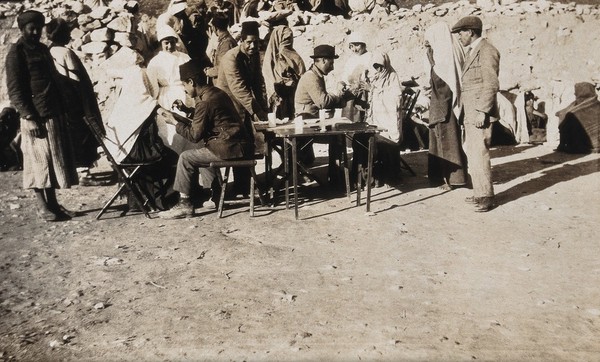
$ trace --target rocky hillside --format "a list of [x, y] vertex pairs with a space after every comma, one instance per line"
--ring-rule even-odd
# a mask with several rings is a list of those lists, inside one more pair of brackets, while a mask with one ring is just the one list
[[[600, 82], [600, 24], [600, 9], [598, 5], [553, 2], [545, 0], [531, 1], [505, 0], [478, 0], [476, 4], [464, 0], [452, 3], [417, 5], [405, 9], [394, 5], [376, 6], [368, 12], [355, 14], [349, 19], [305, 12], [292, 14], [288, 19], [294, 30], [296, 48], [309, 64], [313, 45], [327, 43], [335, 46], [341, 57], [336, 63], [337, 68], [330, 76], [334, 81], [348, 55], [345, 39], [352, 31], [361, 31], [371, 40], [367, 47], [371, 50], [382, 50], [389, 53], [394, 67], [402, 79], [423, 78], [425, 73], [423, 37], [425, 29], [433, 23], [443, 21], [451, 25], [461, 17], [467, 15], [479, 15], [484, 21], [484, 34], [499, 50], [502, 56], [500, 74], [501, 88], [515, 92], [537, 88], [536, 94], [546, 103], [546, 112], [551, 115], [572, 98], [572, 87], [575, 82], [584, 81]], [[73, 46], [84, 58], [97, 84], [96, 89], [106, 114], [110, 110], [111, 98], [114, 98], [114, 81], [106, 72], [106, 60], [121, 47], [131, 45], [131, 8], [138, 8], [141, 14], [146, 14], [145, 3], [150, 15], [161, 11], [159, 3], [146, 0], [141, 2], [114, 0], [106, 6], [92, 9], [90, 5], [99, 1], [93, 0], [60, 2], [47, 0], [39, 0], [27, 4], [57, 15], [76, 17], [81, 27], [75, 33]], [[7, 45], [19, 35], [15, 29], [4, 29], [0, 42], [0, 56], [4, 55]], [[5, 76], [3, 73], [0, 88], [0, 101], [6, 102]], [[25, 6], [19, 4], [13, 12], [1, 11], [10, 18]], [[151, 18], [147, 15], [142, 19], [151, 25]], [[4, 20], [5, 27], [12, 22]]]

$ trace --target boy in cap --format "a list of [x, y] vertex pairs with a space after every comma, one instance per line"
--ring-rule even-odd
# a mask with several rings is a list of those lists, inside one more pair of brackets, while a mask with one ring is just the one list
[[195, 100], [195, 105], [192, 124], [178, 122], [172, 117], [165, 115], [166, 122], [175, 125], [178, 133], [188, 140], [197, 143], [203, 140], [203, 145], [198, 148], [185, 151], [180, 154], [177, 166], [177, 171], [173, 188], [180, 193], [180, 200], [172, 209], [159, 213], [160, 217], [169, 219], [191, 217], [194, 211], [190, 198], [194, 177], [199, 168], [204, 187], [212, 187], [212, 196], [209, 208], [216, 208], [220, 194], [219, 185], [215, 181], [218, 170], [206, 167], [211, 161], [252, 158], [254, 153], [254, 142], [251, 130], [247, 129], [236, 111], [232, 101], [224, 91], [208, 84], [202, 66], [193, 60], [183, 64], [179, 68], [180, 76], [185, 88], [186, 94]]
[[489, 150], [492, 128], [490, 123], [498, 120], [498, 107], [496, 101], [496, 97], [499, 90], [499, 82], [498, 78], [500, 55], [497, 49], [486, 40], [481, 37], [482, 31], [482, 22], [480, 18], [473, 16], [468, 16], [459, 20], [452, 28], [452, 33], [458, 33], [459, 40], [465, 49], [465, 59], [461, 79], [461, 102], [463, 106], [465, 136], [463, 145], [468, 162], [468, 173], [470, 174], [473, 186], [473, 197], [467, 198], [467, 202], [474, 203], [476, 212], [487, 212], [495, 207]]

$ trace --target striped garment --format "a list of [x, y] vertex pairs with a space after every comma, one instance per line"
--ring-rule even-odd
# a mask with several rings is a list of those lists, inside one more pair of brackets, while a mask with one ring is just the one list
[[30, 122], [25, 120], [21, 120], [21, 148], [23, 155], [23, 188], [27, 189], [36, 188], [67, 188], [78, 183], [78, 176], [73, 162], [71, 141], [65, 128], [66, 122], [58, 117], [56, 118], [48, 119], [44, 124], [48, 134], [43, 138], [35, 138], [30, 135]]

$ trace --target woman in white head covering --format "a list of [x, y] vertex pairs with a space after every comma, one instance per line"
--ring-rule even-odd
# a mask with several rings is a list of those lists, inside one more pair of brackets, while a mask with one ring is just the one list
[[465, 161], [466, 160], [461, 144], [459, 120], [461, 111], [460, 104], [460, 80], [462, 65], [464, 61], [464, 54], [456, 39], [452, 37], [449, 26], [444, 23], [435, 23], [425, 31], [425, 44], [427, 48], [430, 72], [431, 97], [429, 113], [429, 141], [428, 176], [431, 184], [447, 190], [466, 184]]
[[[153, 85], [158, 89], [157, 101], [160, 106], [166, 109], [172, 109], [175, 101], [180, 100], [188, 107], [192, 107], [191, 101], [186, 101], [186, 96], [183, 83], [180, 79], [179, 70], [179, 66], [191, 60], [188, 55], [176, 50], [177, 39], [177, 35], [171, 27], [162, 24], [157, 30], [157, 36], [161, 45], [161, 50], [156, 56], [152, 58], [148, 64], [147, 70], [148, 76]], [[164, 143], [178, 153], [190, 148], [194, 148], [193, 144], [186, 140], [176, 133], [175, 127], [159, 120], [159, 135], [163, 139]]]
[[[371, 88], [368, 96], [369, 102], [366, 117], [367, 122], [387, 130], [376, 136], [376, 153], [373, 174], [376, 186], [382, 186], [385, 181], [394, 182], [398, 175], [398, 168], [400, 164], [398, 147], [397, 145], [401, 138], [400, 129], [398, 118], [402, 88], [397, 74], [391, 65], [388, 53], [375, 52], [370, 56], [371, 64], [367, 71], [370, 76]], [[354, 146], [355, 152], [358, 156], [360, 148]]]
[[347, 41], [351, 54], [345, 63], [342, 75], [342, 81], [347, 84], [354, 95], [354, 99], [348, 100], [343, 109], [343, 115], [354, 122], [363, 122], [365, 115], [364, 108], [366, 108], [367, 96], [368, 90], [364, 89], [364, 82], [368, 82], [369, 73], [372, 69], [371, 54], [367, 49], [366, 38], [361, 32], [354, 32], [349, 35]]

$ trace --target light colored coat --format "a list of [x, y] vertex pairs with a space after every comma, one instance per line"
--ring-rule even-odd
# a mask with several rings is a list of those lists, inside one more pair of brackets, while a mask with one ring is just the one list
[[498, 78], [500, 55], [497, 49], [489, 43], [486, 39], [482, 39], [476, 47], [471, 50], [465, 61], [462, 73], [461, 100], [464, 108], [465, 116], [465, 122], [472, 122], [473, 120], [470, 116], [474, 115], [476, 111], [482, 112], [490, 116], [490, 120], [494, 121], [498, 119], [498, 109], [496, 99], [496, 95], [499, 90], [499, 82]]

